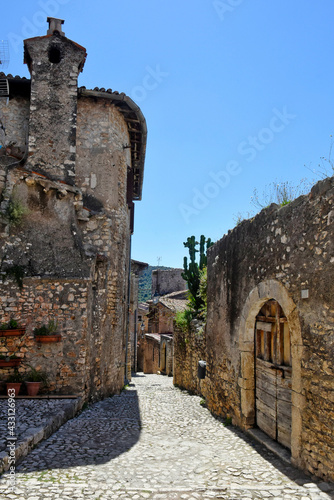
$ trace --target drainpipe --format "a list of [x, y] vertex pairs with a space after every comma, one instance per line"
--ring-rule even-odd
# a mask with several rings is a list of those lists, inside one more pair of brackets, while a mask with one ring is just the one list
[[128, 276], [128, 291], [127, 310], [126, 331], [126, 340], [125, 361], [124, 383], [126, 386], [129, 382], [127, 376], [128, 354], [128, 349], [129, 327], [130, 305], [130, 299], [131, 277], [131, 249], [132, 237], [130, 234], [129, 245], [129, 255]]

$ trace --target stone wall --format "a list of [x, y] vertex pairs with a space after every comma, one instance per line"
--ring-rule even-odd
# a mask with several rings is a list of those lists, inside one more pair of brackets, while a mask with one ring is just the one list
[[174, 356], [173, 383], [178, 386], [194, 393], [201, 395], [204, 388], [207, 382], [207, 379], [199, 381], [198, 376], [198, 361], [207, 359], [206, 348], [206, 336], [203, 324], [193, 320], [189, 329], [185, 331], [174, 325], [174, 336], [173, 340], [174, 348]]
[[157, 269], [152, 271], [152, 297], [157, 290], [159, 295], [165, 295], [173, 292], [185, 290], [187, 289], [186, 281], [182, 277], [183, 269]]
[[219, 415], [232, 417], [234, 424], [247, 428], [255, 425], [254, 362], [254, 334], [255, 318], [266, 301], [274, 298], [282, 307], [288, 323], [291, 336], [292, 380], [292, 419], [291, 450], [293, 463], [315, 475], [328, 479], [334, 479], [334, 446], [332, 430], [334, 426], [334, 368], [333, 364], [334, 290], [334, 179], [330, 178], [316, 184], [310, 193], [281, 208], [274, 204], [263, 210], [255, 217], [240, 224], [208, 250], [208, 288], [207, 345], [208, 378], [204, 392], [209, 408]]
[[[12, 318], [18, 318], [20, 326], [25, 326], [26, 331], [23, 337], [0, 337], [0, 355], [14, 354], [23, 359], [18, 369], [21, 374], [30, 371], [28, 364], [48, 373], [48, 387], [44, 390], [50, 393], [88, 395], [89, 386], [86, 367], [89, 363], [89, 352], [87, 348], [87, 339], [89, 328], [89, 319], [88, 315], [91, 286], [90, 280], [84, 279], [69, 280], [63, 279], [54, 279], [24, 278], [22, 290], [13, 280], [4, 281], [1, 287], [0, 306], [1, 322], [7, 322]], [[47, 324], [51, 318], [58, 322], [58, 331], [62, 336], [61, 341], [56, 343], [39, 344], [33, 334], [34, 327], [41, 324]], [[0, 374], [4, 379], [13, 369], [0, 368]]]
[[[0, 116], [6, 126], [1, 142], [8, 147], [0, 149], [0, 263], [0, 273], [3, 280], [0, 284], [0, 322], [13, 318], [27, 327], [25, 338], [1, 341], [0, 350], [5, 353], [15, 350], [24, 362], [48, 370], [51, 393], [79, 393], [91, 401], [120, 391], [124, 384], [126, 356], [130, 371], [130, 335], [127, 336], [130, 250], [132, 200], [141, 196], [141, 179], [145, 147], [138, 139], [146, 138], [146, 124], [138, 107], [133, 111], [125, 94], [89, 91], [86, 96], [77, 87], [77, 76], [84, 63], [85, 49], [56, 33], [46, 37], [38, 37], [25, 41], [25, 60], [32, 74], [30, 99], [30, 80], [9, 78], [10, 97], [7, 107], [1, 99]], [[51, 320], [57, 321], [62, 338], [59, 344], [45, 346], [37, 345], [32, 330]], [[20, 220], [13, 218], [12, 205], [23, 212]], [[20, 286], [13, 277], [18, 272], [24, 276]], [[131, 136], [125, 116], [131, 120], [131, 128], [137, 132]], [[21, 363], [20, 370], [24, 372], [26, 365]], [[134, 188], [134, 174], [136, 178], [136, 194]]]

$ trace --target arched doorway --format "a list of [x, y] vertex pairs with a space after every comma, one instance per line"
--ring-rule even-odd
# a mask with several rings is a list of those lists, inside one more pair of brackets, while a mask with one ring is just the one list
[[240, 425], [245, 429], [251, 428], [257, 425], [256, 386], [256, 343], [255, 338], [256, 324], [262, 308], [265, 303], [271, 300], [276, 300], [282, 309], [289, 327], [291, 352], [291, 460], [294, 465], [302, 467], [301, 447], [302, 417], [305, 400], [302, 389], [301, 362], [303, 355], [303, 346], [299, 316], [297, 308], [288, 291], [281, 283], [275, 280], [268, 280], [258, 284], [249, 294], [240, 315], [238, 330], [240, 361], [240, 376], [238, 382], [240, 393]]
[[272, 299], [264, 303], [256, 317], [255, 330], [255, 416], [257, 426], [272, 438], [291, 450], [291, 395], [292, 377], [290, 332], [288, 322], [283, 310], [278, 301]]

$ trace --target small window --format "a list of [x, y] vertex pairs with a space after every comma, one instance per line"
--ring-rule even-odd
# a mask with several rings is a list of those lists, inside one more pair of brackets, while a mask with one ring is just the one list
[[61, 53], [58, 47], [51, 47], [49, 51], [49, 61], [54, 64], [58, 64], [61, 60]]

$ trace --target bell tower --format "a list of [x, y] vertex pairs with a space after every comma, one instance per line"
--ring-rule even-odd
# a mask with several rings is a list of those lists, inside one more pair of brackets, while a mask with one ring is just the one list
[[28, 66], [31, 76], [31, 93], [29, 127], [29, 155], [27, 167], [54, 180], [61, 180], [73, 185], [75, 181], [77, 98], [77, 81], [79, 73], [83, 70], [86, 57], [86, 49], [67, 38], [62, 30], [63, 20], [54, 18], [48, 18], [49, 28], [46, 36], [31, 38], [24, 41], [24, 61]]

